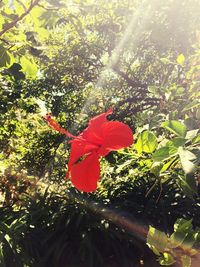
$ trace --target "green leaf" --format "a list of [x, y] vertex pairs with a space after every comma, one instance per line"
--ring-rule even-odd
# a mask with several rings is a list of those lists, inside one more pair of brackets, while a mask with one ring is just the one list
[[[186, 220], [182, 218], [179, 219], [178, 218], [174, 225], [174, 232], [170, 237], [169, 242], [170, 240], [168, 247], [171, 248], [176, 248], [180, 246], [184, 246], [191, 249], [194, 244], [195, 240], [193, 232], [192, 221], [193, 220]], [[192, 252], [195, 253], [195, 250]]]
[[191, 130], [187, 132], [186, 137], [186, 139], [192, 140], [193, 138], [194, 140], [195, 136], [196, 138], [199, 131], [199, 129], [194, 129], [196, 130]]
[[198, 134], [192, 141], [193, 144], [197, 144], [200, 143], [200, 134]]
[[186, 135], [186, 126], [182, 123], [178, 121], [172, 120], [168, 121], [166, 121], [161, 124], [161, 128], [162, 127], [179, 136], [184, 138]]
[[5, 20], [3, 16], [0, 16], [0, 30], [2, 30], [3, 26], [3, 25], [5, 22]]
[[187, 140], [183, 138], [179, 137], [176, 137], [171, 140], [167, 142], [166, 146], [178, 148], [179, 147], [185, 145], [185, 144]]
[[191, 267], [191, 257], [186, 255], [182, 255], [184, 256], [181, 256], [182, 267]]
[[20, 63], [22, 67], [23, 72], [25, 73], [27, 78], [35, 78], [38, 70], [37, 66], [33, 59], [31, 60], [27, 59], [24, 55], [22, 58], [21, 56]]
[[9, 52], [4, 46], [0, 44], [0, 68], [3, 67], [8, 67], [12, 65], [14, 61], [14, 58], [13, 57]]
[[183, 65], [185, 61], [185, 56], [183, 54], [179, 54], [177, 58], [177, 62], [179, 65]]
[[184, 241], [187, 235], [187, 234], [183, 232], [184, 233], [178, 232], [173, 233], [170, 237], [170, 241], [169, 246], [171, 248], [176, 248], [180, 246]]
[[152, 165], [150, 170], [151, 172], [152, 173], [156, 176], [158, 177], [160, 174], [160, 172], [163, 167], [163, 163], [161, 162], [154, 162]]
[[188, 234], [188, 232], [191, 232], [192, 230], [192, 220], [186, 220], [182, 218], [178, 219], [177, 219], [174, 225], [174, 232], [170, 237], [170, 242], [169, 247], [171, 248], [175, 248], [181, 245], [184, 241]]
[[186, 174], [193, 173], [195, 169], [195, 163], [192, 161], [196, 160], [196, 156], [191, 152], [190, 151], [183, 148], [184, 147], [179, 147], [178, 150], [178, 152], [180, 159], [182, 167], [185, 173]]
[[22, 69], [21, 65], [17, 63], [13, 63], [11, 67], [6, 70], [13, 76], [15, 80], [18, 80], [25, 79], [25, 74], [21, 71]]
[[156, 136], [151, 132], [147, 130], [145, 131], [143, 131], [139, 136], [137, 141], [136, 146], [135, 146], [139, 154], [140, 153], [144, 152], [148, 153], [152, 153], [157, 147], [157, 145], [158, 145]]
[[164, 252], [162, 256], [161, 258], [160, 256], [159, 263], [162, 265], [168, 266], [174, 264], [176, 262], [174, 258], [172, 257], [174, 256], [170, 256], [172, 255], [166, 252]]
[[165, 146], [162, 147], [158, 149], [158, 150], [154, 152], [153, 156], [153, 160], [156, 162], [162, 161], [170, 158], [175, 155], [178, 151], [178, 149], [179, 147], [184, 145], [185, 144], [187, 140], [183, 138], [179, 137], [175, 137], [174, 139], [168, 141]]
[[165, 146], [158, 149], [158, 150], [153, 153], [152, 157], [155, 163], [156, 162], [157, 162], [165, 160], [173, 156], [174, 156], [175, 153], [177, 153], [177, 148], [172, 146]]
[[15, 10], [18, 16], [20, 16], [24, 11], [24, 10], [23, 6], [16, 1], [14, 3]]
[[161, 172], [161, 173], [166, 171], [167, 170], [172, 166], [173, 166], [174, 163], [177, 162], [177, 157], [172, 157], [174, 158], [171, 158], [168, 162], [164, 164], [160, 172]]
[[176, 231], [171, 235], [169, 241], [170, 239], [169, 247], [172, 248], [176, 248], [180, 246], [184, 243], [186, 238], [187, 238], [189, 230], [190, 231], [192, 231], [192, 226], [191, 229], [189, 228], [191, 230], [186, 229], [186, 230], [184, 229], [180, 229]]
[[154, 248], [159, 252], [160, 252], [164, 251], [167, 246], [168, 240], [168, 238], [166, 234], [165, 233], [158, 230], [151, 226], [150, 225], [147, 237], [147, 243], [148, 245], [151, 249]]
[[174, 231], [177, 232], [177, 231], [182, 232], [187, 232], [192, 230], [192, 219], [188, 220], [182, 218], [178, 218], [180, 219], [177, 219], [174, 225]]

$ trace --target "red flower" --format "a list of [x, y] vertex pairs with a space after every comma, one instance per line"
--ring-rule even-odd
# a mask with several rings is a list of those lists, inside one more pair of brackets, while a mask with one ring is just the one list
[[71, 178], [73, 184], [76, 188], [85, 192], [91, 192], [96, 190], [100, 174], [100, 165], [99, 158], [102, 156], [106, 156], [111, 151], [113, 151], [130, 146], [133, 142], [133, 135], [131, 130], [128, 126], [123, 123], [116, 121], [108, 121], [106, 117], [113, 112], [110, 110], [105, 113], [99, 115], [90, 120], [88, 126], [81, 134], [76, 137], [72, 136], [68, 131], [64, 132], [65, 130], [61, 128], [57, 123], [57, 127], [48, 120], [50, 127], [73, 138], [70, 142], [71, 142], [71, 151], [68, 165], [67, 178]]

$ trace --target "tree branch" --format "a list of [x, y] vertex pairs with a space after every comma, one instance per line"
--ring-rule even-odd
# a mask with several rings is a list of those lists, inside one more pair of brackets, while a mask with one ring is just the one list
[[27, 15], [28, 15], [35, 5], [36, 6], [39, 2], [41, 0], [34, 0], [36, 1], [31, 1], [31, 2], [27, 10], [18, 17], [15, 19], [10, 23], [1, 31], [0, 32], [0, 37], [5, 33], [12, 28], [16, 26], [16, 24], [20, 21]]
[[132, 103], [130, 104], [134, 103], [135, 104], [143, 102], [142, 106], [143, 105], [144, 106], [145, 105], [154, 104], [152, 105], [159, 104], [160, 100], [161, 99], [156, 98], [152, 98], [148, 97], [145, 98], [141, 97], [133, 96], [128, 98], [127, 98], [118, 102], [118, 105], [121, 106], [124, 104], [128, 103]]
[[45, 7], [44, 5], [40, 4], [37, 5], [40, 7], [41, 7], [46, 10], [55, 11], [53, 10], [57, 11], [61, 9], [61, 7]]
[[0, 38], [0, 41], [4, 42], [5, 44], [10, 45], [11, 43], [6, 40], [2, 38]]
[[129, 86], [134, 87], [138, 87], [144, 89], [146, 92], [148, 85], [144, 83], [140, 83], [142, 82], [136, 80], [132, 80], [127, 74], [120, 70], [115, 66], [113, 66], [112, 70], [113, 68], [113, 72], [114, 71], [126, 81]]

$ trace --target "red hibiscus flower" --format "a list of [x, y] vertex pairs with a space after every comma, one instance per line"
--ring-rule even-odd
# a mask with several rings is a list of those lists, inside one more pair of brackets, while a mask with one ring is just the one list
[[68, 165], [67, 178], [71, 178], [73, 185], [78, 189], [85, 192], [91, 192], [96, 190], [98, 181], [100, 176], [100, 164], [99, 160], [101, 156], [105, 156], [109, 154], [110, 151], [113, 151], [130, 146], [133, 142], [133, 135], [131, 130], [126, 124], [116, 121], [108, 121], [106, 117], [113, 112], [111, 109], [110, 110], [97, 116], [90, 120], [87, 128], [80, 134], [76, 137], [72, 135], [67, 131], [65, 130], [52, 119], [50, 115], [43, 117], [47, 120], [50, 127], [68, 136], [74, 138], [70, 141], [71, 143], [71, 151]]

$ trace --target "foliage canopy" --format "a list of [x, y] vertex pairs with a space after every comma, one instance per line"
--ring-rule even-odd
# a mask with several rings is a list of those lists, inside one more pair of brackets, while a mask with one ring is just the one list
[[[198, 259], [200, 227], [199, 213], [200, 201], [199, 195], [200, 127], [200, 95], [199, 91], [200, 67], [200, 29], [200, 0], [140, 1], [72, 0], [65, 1], [43, 0], [0, 0], [0, 143], [1, 153], [0, 173], [1, 179], [0, 188], [1, 214], [0, 231], [0, 265], [5, 267], [16, 266], [65, 266], [76, 267], [121, 266], [126, 267], [152, 263], [156, 266], [179, 264], [184, 267], [193, 266]], [[105, 159], [101, 159], [101, 181], [97, 191], [92, 194], [81, 193], [73, 188], [70, 182], [65, 180], [66, 166], [69, 156], [70, 146], [64, 135], [55, 132], [46, 125], [41, 116], [50, 111], [60, 125], [76, 135], [82, 131], [90, 118], [111, 108], [115, 109], [110, 118], [129, 124], [134, 134], [134, 143], [130, 148], [110, 153]], [[158, 263], [151, 251], [158, 256]]]

